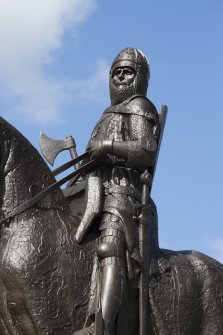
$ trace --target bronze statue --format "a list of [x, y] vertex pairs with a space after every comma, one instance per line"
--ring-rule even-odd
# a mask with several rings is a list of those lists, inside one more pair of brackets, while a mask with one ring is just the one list
[[[222, 335], [223, 323], [223, 265], [199, 252], [186, 251], [176, 252], [158, 248], [158, 223], [156, 207], [150, 196], [166, 114], [166, 106], [159, 115], [154, 105], [146, 96], [149, 77], [149, 64], [143, 53], [135, 48], [126, 48], [119, 53], [112, 64], [110, 74], [110, 85], [111, 107], [107, 108], [94, 129], [85, 153], [77, 158], [75, 144], [71, 138], [51, 144], [52, 140], [42, 135], [43, 154], [52, 164], [59, 151], [69, 148], [72, 157], [71, 161], [51, 172], [39, 154], [19, 132], [0, 117], [0, 214], [1, 224], [0, 247], [0, 335], [82, 335], [86, 334], [105, 335], [210, 335]], [[74, 165], [77, 169], [57, 183], [54, 176]], [[69, 180], [68, 186], [62, 192], [59, 186]]]
[[[96, 177], [103, 185], [103, 193], [100, 202], [102, 202], [98, 227], [100, 233], [96, 252], [100, 269], [98, 274], [97, 301], [93, 303], [94, 309], [90, 312], [93, 316], [97, 308], [101, 308], [104, 330], [104, 334], [113, 335], [115, 323], [126, 289], [127, 280], [134, 280], [140, 270], [142, 262], [139, 249], [137, 219], [137, 206], [141, 201], [142, 188], [141, 175], [146, 168], [152, 168], [155, 163], [159, 133], [159, 118], [155, 107], [146, 97], [149, 75], [149, 65], [147, 59], [138, 49], [128, 48], [121, 51], [112, 63], [110, 74], [110, 87], [111, 107], [107, 108], [93, 131], [87, 150], [97, 162], [97, 166], [90, 175]], [[89, 220], [93, 225], [91, 213], [79, 227], [76, 234], [77, 243], [81, 242], [90, 227]], [[87, 328], [83, 331], [77, 332], [77, 334], [86, 334]], [[95, 327], [93, 320], [90, 330]]]

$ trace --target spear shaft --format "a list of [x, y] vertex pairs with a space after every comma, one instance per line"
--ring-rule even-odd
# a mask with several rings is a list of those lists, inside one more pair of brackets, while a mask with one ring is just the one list
[[148, 170], [145, 170], [141, 177], [142, 182], [143, 180], [142, 199], [142, 205], [140, 217], [139, 234], [139, 244], [141, 253], [142, 261], [142, 266], [140, 278], [139, 293], [139, 319], [140, 335], [147, 335], [148, 304], [148, 283], [149, 271], [150, 249], [150, 232], [151, 226], [148, 221], [149, 213], [149, 195], [151, 176]]
[[150, 261], [151, 239], [151, 212], [150, 195], [156, 169], [158, 158], [164, 130], [167, 114], [167, 105], [162, 105], [161, 112], [159, 116], [159, 121], [160, 131], [155, 164], [150, 172], [147, 168], [141, 176], [141, 181], [143, 185], [142, 190], [141, 209], [139, 229], [139, 244], [142, 260], [142, 266], [140, 278], [139, 289], [139, 323], [140, 335], [148, 335], [148, 321], [149, 287], [149, 279]]

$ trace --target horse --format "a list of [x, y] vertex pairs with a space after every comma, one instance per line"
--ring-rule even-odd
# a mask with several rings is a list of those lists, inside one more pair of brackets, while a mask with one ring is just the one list
[[[95, 249], [97, 241], [97, 229], [93, 228], [83, 245], [78, 245], [75, 241], [75, 234], [81, 219], [83, 200], [83, 192], [70, 199], [65, 198], [60, 188], [52, 192], [36, 204], [15, 216], [15, 209], [55, 182], [52, 173], [38, 152], [23, 135], [5, 120], [0, 117], [0, 335], [73, 335], [75, 331], [83, 328], [91, 295], [93, 266], [95, 265]], [[148, 282], [148, 296], [147, 325], [148, 335], [223, 335], [223, 266], [212, 258], [195, 251], [175, 251], [160, 249], [158, 241], [158, 219], [156, 205], [152, 202], [148, 218], [151, 225], [150, 251], [150, 272]], [[138, 288], [129, 283], [125, 297], [116, 322], [116, 335], [139, 335]]]
[[11, 215], [15, 208], [32, 198], [43, 189], [55, 182], [52, 173], [41, 157], [37, 150], [12, 126], [0, 117], [0, 233], [0, 335], [41, 335], [45, 334], [62, 335], [69, 335], [83, 326], [88, 300], [92, 268], [93, 247], [94, 242], [90, 241], [85, 244], [84, 248], [76, 244], [74, 236], [79, 222], [78, 217], [71, 214], [64, 196], [59, 188], [30, 209], [15, 216]]

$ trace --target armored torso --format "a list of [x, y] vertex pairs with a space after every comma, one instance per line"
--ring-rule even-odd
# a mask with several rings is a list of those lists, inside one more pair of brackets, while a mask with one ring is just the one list
[[[143, 146], [147, 139], [154, 137], [157, 139], [159, 130], [157, 113], [155, 107], [146, 97], [136, 96], [120, 104], [107, 108], [93, 131], [90, 141], [104, 140], [111, 139], [115, 141], [122, 141], [130, 144], [128, 148], [128, 156], [127, 158], [108, 155], [107, 162], [102, 166], [97, 168], [92, 174], [101, 177], [105, 188], [105, 200], [104, 211], [115, 214], [125, 221], [126, 215], [129, 216], [128, 220], [133, 217], [133, 204], [141, 201], [141, 192], [142, 186], [140, 180], [140, 176], [143, 170], [148, 167], [147, 162], [148, 153]], [[125, 213], [122, 212], [125, 207]]]
[[139, 171], [141, 171], [150, 166], [147, 163], [146, 141], [154, 137], [157, 142], [159, 133], [159, 128], [158, 115], [155, 107], [145, 96], [133, 96], [132, 98], [120, 104], [107, 108], [93, 130], [89, 144], [98, 140], [106, 140], [108, 139], [116, 141], [122, 141], [131, 143], [128, 148], [128, 158], [120, 157], [109, 155], [107, 162], [111, 164], [115, 167], [121, 167], [133, 169]]

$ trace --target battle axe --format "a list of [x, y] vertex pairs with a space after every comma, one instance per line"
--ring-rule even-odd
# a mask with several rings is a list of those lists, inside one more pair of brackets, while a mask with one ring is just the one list
[[[47, 162], [53, 166], [54, 164], [55, 159], [60, 152], [65, 150], [69, 150], [70, 152], [71, 158], [73, 159], [77, 158], [76, 145], [74, 138], [72, 136], [68, 136], [63, 140], [56, 140], [49, 137], [43, 133], [41, 131], [40, 136], [40, 145], [41, 151], [44, 157], [47, 161]], [[76, 163], [74, 168], [78, 169], [80, 167], [80, 163]]]

